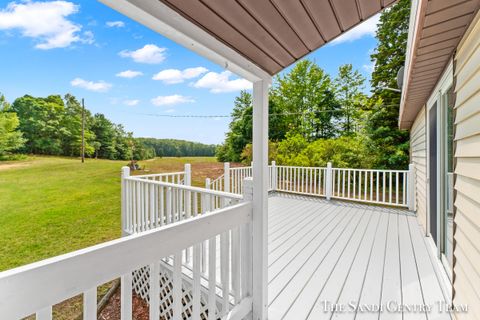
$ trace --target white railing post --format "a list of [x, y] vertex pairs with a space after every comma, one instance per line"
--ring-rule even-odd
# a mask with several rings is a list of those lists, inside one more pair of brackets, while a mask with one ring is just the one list
[[410, 165], [409, 163], [408, 180], [408, 187], [407, 194], [408, 200], [407, 202], [409, 210], [414, 211], [415, 209], [415, 166], [412, 162]]
[[129, 189], [128, 191], [126, 178], [130, 176], [130, 169], [128, 166], [124, 166], [121, 170], [121, 220], [122, 232], [122, 236], [124, 236], [128, 233], [126, 232], [127, 228], [127, 216], [128, 212], [127, 205], [127, 200]]
[[[184, 208], [185, 206], [184, 213], [187, 219], [191, 217], [191, 195], [190, 191], [186, 191], [185, 193], [184, 200]], [[184, 185], [189, 186], [191, 186], [191, 165], [189, 164], [185, 164], [184, 169]], [[186, 257], [188, 261], [189, 259], [189, 255], [187, 255]]]
[[93, 320], [97, 319], [97, 287], [95, 287], [89, 290], [88, 290], [83, 293], [83, 320]]
[[326, 199], [329, 200], [330, 200], [332, 195], [332, 182], [333, 184], [332, 177], [332, 163], [330, 162], [327, 163], [326, 176], [326, 191], [325, 189]]
[[52, 307], [50, 306], [45, 308], [41, 310], [39, 310], [36, 314], [36, 319], [39, 320], [52, 320]]
[[187, 163], [187, 164], [184, 165], [184, 185], [191, 186], [191, 165]]
[[277, 190], [278, 180], [278, 176], [276, 164], [276, 161], [272, 161], [271, 164], [272, 168], [271, 171], [272, 175], [271, 179], [272, 183], [272, 191], [276, 191]]
[[121, 320], [132, 320], [132, 275], [133, 274], [129, 273], [122, 276], [121, 279]]
[[[252, 296], [253, 288], [253, 256], [252, 258], [253, 251], [252, 222], [243, 226], [241, 238], [242, 238], [242, 250], [241, 248], [242, 262], [243, 262], [241, 267], [244, 271], [241, 271], [242, 277], [242, 289], [243, 287], [242, 297], [244, 298]], [[249, 201], [253, 201], [253, 177], [248, 177], [244, 178], [243, 185], [243, 201], [247, 202]], [[252, 217], [252, 221], [253, 223], [253, 215]]]
[[229, 162], [225, 162], [224, 165], [224, 190], [222, 191], [229, 192], [230, 192], [230, 164]]

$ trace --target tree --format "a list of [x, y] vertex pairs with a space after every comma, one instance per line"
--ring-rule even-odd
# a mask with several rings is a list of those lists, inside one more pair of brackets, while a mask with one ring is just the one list
[[116, 159], [122, 159], [121, 154], [117, 148], [117, 141], [116, 136], [122, 134], [117, 132], [113, 123], [109, 120], [102, 114], [94, 114], [91, 125], [91, 129], [95, 135], [97, 144], [96, 145], [96, 153], [98, 157], [103, 158], [115, 160]]
[[4, 156], [11, 152], [15, 151], [19, 149], [24, 145], [25, 141], [21, 132], [17, 130], [19, 124], [19, 120], [16, 114], [10, 111], [10, 106], [3, 95], [0, 94], [0, 157]]
[[227, 133], [225, 143], [217, 149], [216, 156], [221, 161], [228, 161], [239, 162], [241, 159], [241, 154], [246, 145], [252, 142], [252, 130], [253, 126], [252, 121], [252, 113], [253, 109], [252, 102], [252, 98], [251, 94], [244, 90], [241, 90], [240, 95], [235, 98], [233, 110], [231, 114], [232, 119], [229, 128], [229, 132]]
[[[330, 78], [314, 61], [302, 60], [287, 74], [276, 78], [273, 88], [269, 91], [269, 137], [272, 142], [284, 140], [288, 132], [295, 132], [300, 134], [310, 141], [322, 138], [334, 137], [337, 133], [335, 123], [338, 118], [338, 112], [339, 105], [336, 101]], [[224, 144], [217, 148], [216, 154], [218, 161], [232, 161], [237, 162], [242, 160], [242, 153], [247, 145], [252, 142], [252, 97], [250, 93], [243, 91], [235, 99], [231, 122]]]
[[277, 144], [277, 155], [276, 160], [279, 165], [304, 166], [325, 167], [329, 161], [336, 167], [351, 168], [369, 168], [371, 164], [371, 160], [366, 149], [366, 144], [363, 137], [360, 135], [346, 136], [329, 139], [321, 139], [311, 142], [307, 142], [305, 138], [299, 134], [289, 134], [286, 139]]
[[[65, 109], [61, 124], [62, 128], [62, 138], [63, 142], [62, 144], [63, 154], [69, 156], [79, 156], [81, 152], [82, 142], [81, 136], [82, 134], [82, 107], [76, 97], [70, 94], [66, 94], [64, 98], [65, 102]], [[85, 140], [85, 156], [92, 156], [96, 150], [93, 144], [95, 141], [95, 134], [90, 130], [90, 126], [92, 117], [89, 111], [85, 110], [86, 125], [84, 130]]]
[[177, 157], [188, 156], [214, 156], [215, 154], [216, 145], [209, 145], [201, 143], [181, 140], [173, 139], [140, 138], [135, 139], [140, 142], [147, 147], [153, 148], [157, 156]]
[[45, 98], [37, 98], [27, 95], [16, 99], [12, 105], [11, 110], [16, 113], [19, 119], [19, 128], [27, 140], [23, 149], [28, 153], [59, 155], [63, 155], [62, 142], [62, 136], [65, 132], [61, 124], [64, 114], [65, 108], [63, 100], [60, 96], [49, 96]]
[[303, 135], [306, 139], [311, 141], [321, 138], [328, 138], [336, 135], [335, 121], [338, 117], [338, 111], [339, 106], [333, 93], [332, 83], [329, 75], [314, 62], [309, 60], [302, 60], [295, 65], [292, 70], [283, 76], [279, 75], [276, 79], [270, 99], [274, 104], [278, 105], [278, 110], [291, 115], [284, 115], [284, 120], [289, 124], [290, 130]]
[[366, 134], [369, 139], [368, 145], [376, 160], [374, 166], [379, 168], [398, 169], [404, 169], [408, 166], [409, 136], [407, 131], [400, 130], [398, 126], [400, 94], [392, 91], [379, 88], [381, 86], [396, 88], [396, 78], [398, 70], [404, 65], [408, 33], [410, 6], [411, 0], [400, 0], [397, 4], [382, 13], [376, 35], [379, 44], [370, 58], [375, 63], [371, 83], [373, 94], [370, 100], [370, 110], [368, 114], [365, 128]]
[[351, 135], [359, 130], [359, 125], [362, 109], [366, 102], [366, 96], [363, 92], [364, 88], [365, 79], [358, 70], [353, 70], [353, 66], [350, 64], [346, 64], [339, 67], [338, 75], [335, 79], [336, 96], [340, 105], [341, 113], [341, 130], [343, 135]]

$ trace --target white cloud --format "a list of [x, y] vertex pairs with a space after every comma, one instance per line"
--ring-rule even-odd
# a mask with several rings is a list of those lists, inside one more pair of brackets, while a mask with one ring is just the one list
[[102, 81], [95, 82], [91, 81], [88, 81], [80, 78], [76, 78], [71, 81], [71, 85], [74, 87], [77, 87], [96, 92], [105, 92], [109, 90], [112, 86], [112, 84]]
[[333, 46], [334, 45], [346, 42], [351, 42], [359, 39], [365, 36], [374, 36], [377, 29], [377, 24], [379, 23], [380, 15], [381, 14], [377, 14], [352, 29], [330, 42]]
[[124, 71], [123, 71], [116, 74], [117, 77], [128, 78], [133, 78], [144, 75], [143, 74], [143, 73], [139, 71], [128, 70]]
[[192, 103], [196, 101], [191, 98], [176, 94], [175, 95], [165, 96], [156, 96], [158, 97], [152, 99], [151, 102], [156, 106], [167, 106], [185, 103]]
[[163, 62], [165, 59], [165, 54], [166, 48], [161, 48], [155, 45], [151, 44], [147, 44], [142, 48], [133, 51], [123, 50], [118, 54], [122, 57], [127, 57], [132, 58], [135, 62], [139, 63], [156, 64]]
[[169, 109], [165, 110], [165, 113], [171, 113], [175, 112], [175, 109]]
[[203, 67], [196, 67], [194, 68], [188, 68], [183, 70], [173, 69], [169, 69], [163, 70], [156, 74], [151, 78], [154, 80], [159, 80], [166, 84], [174, 84], [181, 83], [188, 79], [192, 79], [197, 77], [203, 74], [209, 70]]
[[122, 21], [107, 21], [106, 24], [106, 26], [111, 28], [115, 27], [117, 28], [121, 28], [125, 26], [125, 23]]
[[50, 49], [67, 47], [76, 42], [84, 43], [93, 44], [93, 35], [90, 31], [84, 32], [83, 36], [80, 34], [82, 26], [67, 19], [67, 17], [78, 12], [79, 6], [71, 2], [65, 1], [52, 1], [44, 2], [23, 1], [9, 3], [6, 8], [0, 10], [0, 30], [19, 30], [23, 36], [33, 38], [37, 40], [36, 48], [45, 50]]
[[95, 42], [94, 37], [94, 36], [93, 32], [89, 31], [86, 31], [83, 33], [84, 37], [81, 41], [83, 43], [89, 44], [93, 44]]
[[128, 106], [135, 106], [139, 104], [140, 100], [134, 99], [136, 100], [124, 100], [123, 103]]
[[252, 88], [252, 84], [248, 80], [242, 79], [238, 79], [230, 80], [232, 73], [228, 71], [225, 71], [220, 73], [213, 72], [209, 72], [192, 85], [197, 88], [202, 88], [209, 89], [213, 93], [220, 93], [238, 91]]

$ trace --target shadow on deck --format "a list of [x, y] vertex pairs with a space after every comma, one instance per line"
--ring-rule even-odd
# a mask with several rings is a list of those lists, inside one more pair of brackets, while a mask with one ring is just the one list
[[269, 204], [268, 247], [268, 291], [269, 319], [452, 319], [444, 309], [447, 300], [442, 291], [434, 263], [431, 259], [425, 240], [414, 214], [404, 209], [390, 208], [301, 196], [277, 193], [270, 195]]

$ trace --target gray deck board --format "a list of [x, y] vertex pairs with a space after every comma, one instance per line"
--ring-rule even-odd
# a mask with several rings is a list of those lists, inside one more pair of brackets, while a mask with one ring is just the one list
[[[415, 217], [406, 210], [335, 201], [328, 202], [323, 199], [281, 194], [275, 194], [269, 198], [268, 266], [268, 291], [269, 319], [333, 319], [337, 320], [358, 319], [362, 320], [377, 319], [451, 319], [448, 314], [438, 312], [436, 304], [445, 301], [428, 249]], [[365, 306], [393, 301], [411, 305], [435, 305], [434, 310], [430, 312], [363, 312], [349, 308], [348, 302]], [[347, 306], [346, 310], [325, 310], [325, 303]]]

